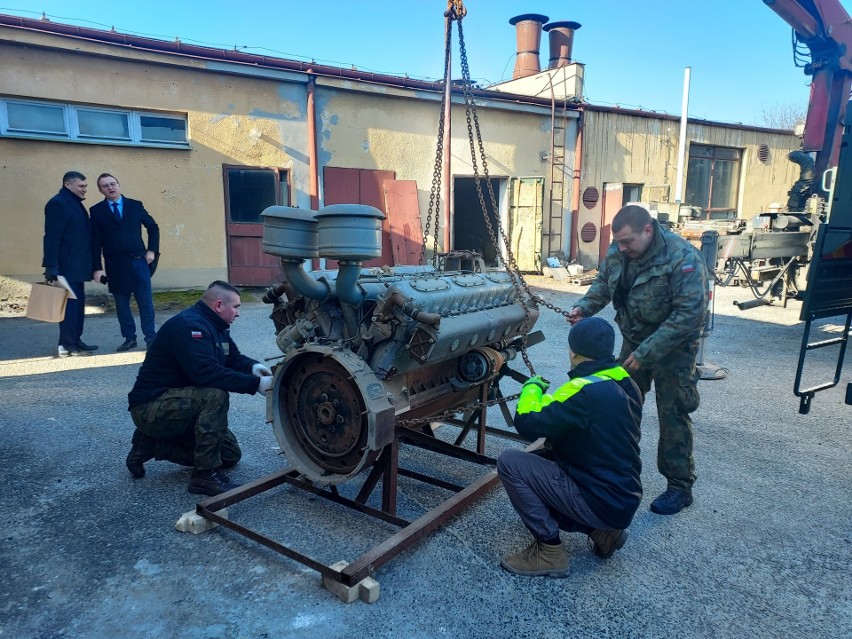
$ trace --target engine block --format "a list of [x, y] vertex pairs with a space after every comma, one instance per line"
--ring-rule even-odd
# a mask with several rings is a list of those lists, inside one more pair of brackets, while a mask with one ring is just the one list
[[[315, 217], [304, 211], [273, 206], [265, 212], [264, 250], [281, 257], [285, 281], [267, 293], [266, 300], [275, 304], [272, 315], [278, 345], [285, 357], [275, 369], [275, 383], [267, 401], [267, 417], [291, 465], [313, 481], [329, 484], [345, 482], [374, 461], [383, 448], [393, 441], [397, 420], [423, 419], [476, 402], [484, 385], [493, 381], [506, 361], [515, 357], [520, 339], [531, 330], [538, 316], [537, 308], [519, 301], [513, 275], [502, 269], [439, 271], [429, 267], [361, 268], [361, 260], [380, 254], [380, 211], [360, 205], [339, 205], [321, 210]], [[306, 272], [301, 262], [313, 256], [316, 247], [323, 247], [320, 256], [339, 260], [339, 270]], [[375, 239], [375, 245], [364, 241], [362, 235]]]

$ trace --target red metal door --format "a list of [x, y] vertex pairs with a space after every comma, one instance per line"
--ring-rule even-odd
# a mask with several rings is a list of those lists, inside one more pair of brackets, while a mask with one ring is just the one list
[[229, 282], [236, 286], [271, 286], [281, 281], [280, 258], [264, 253], [262, 247], [263, 224], [234, 224], [228, 223], [227, 228], [228, 238]]
[[[366, 267], [372, 266], [393, 265], [393, 257], [390, 238], [390, 229], [383, 189], [383, 181], [395, 179], [395, 171], [389, 171], [332, 167], [326, 166], [323, 170], [323, 182], [324, 202], [326, 206], [334, 204], [364, 204], [372, 206], [382, 211], [386, 217], [382, 224], [382, 258], [365, 261], [362, 265]], [[326, 268], [337, 268], [337, 261], [327, 260]]]
[[393, 259], [393, 265], [417, 265], [421, 259], [423, 244], [423, 236], [417, 192], [417, 184], [415, 180], [384, 180], [383, 186], [390, 232], [389, 233]]
[[599, 263], [603, 261], [612, 240], [611, 223], [613, 218], [623, 205], [623, 183], [609, 183], [604, 185], [599, 240]]

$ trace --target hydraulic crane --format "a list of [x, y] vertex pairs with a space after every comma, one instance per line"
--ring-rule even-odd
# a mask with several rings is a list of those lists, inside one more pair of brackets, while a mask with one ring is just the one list
[[[839, 0], [763, 0], [765, 4], [793, 28], [794, 60], [802, 66], [806, 75], [812, 76], [811, 91], [803, 141], [803, 151], [816, 153], [815, 168], [817, 175], [821, 175], [827, 170], [838, 165], [844, 119], [852, 85], [852, 20]], [[802, 45], [809, 50], [810, 58], [808, 62], [802, 61]]]
[[[852, 20], [839, 0], [763, 0], [766, 4], [793, 28], [794, 56], [798, 62], [803, 44], [810, 52], [810, 61], [802, 65], [806, 74], [812, 76], [811, 92], [803, 140], [803, 151], [815, 153], [815, 170], [817, 176], [833, 175], [828, 186], [826, 176], [822, 179], [823, 190], [828, 191], [828, 204], [824, 221], [817, 230], [800, 317], [805, 323], [793, 393], [800, 398], [799, 413], [806, 414], [816, 393], [836, 386], [840, 380], [852, 319], [852, 184], [852, 126], [844, 126], [852, 85]], [[834, 345], [840, 347], [833, 381], [802, 388], [803, 371], [806, 354], [811, 350]], [[816, 342], [808, 342], [813, 322], [824, 318], [846, 316], [840, 336]], [[852, 382], [846, 390], [846, 404], [852, 404]]]

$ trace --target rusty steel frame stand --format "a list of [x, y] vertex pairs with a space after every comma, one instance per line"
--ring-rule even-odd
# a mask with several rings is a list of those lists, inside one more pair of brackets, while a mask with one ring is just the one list
[[[354, 500], [341, 496], [335, 486], [319, 487], [306, 480], [295, 470], [286, 468], [227, 492], [204, 500], [197, 504], [196, 511], [199, 515], [317, 571], [323, 576], [351, 587], [355, 585], [477, 500], [499, 482], [496, 468], [492, 468], [467, 486], [460, 486], [420, 473], [399, 467], [399, 446], [404, 443], [482, 465], [494, 465], [496, 460], [484, 454], [486, 432], [512, 439], [516, 438], [512, 432], [486, 427], [486, 407], [484, 401], [488, 395], [488, 385], [484, 385], [482, 396], [483, 404], [464, 420], [446, 421], [464, 428], [455, 445], [403, 427], [397, 427], [395, 440], [383, 450], [373, 466]], [[217, 511], [286, 483], [402, 528], [397, 532], [338, 571], [255, 531], [219, 515]], [[398, 481], [400, 475], [452, 491], [456, 493], [412, 522], [396, 516]], [[381, 478], [382, 482], [382, 510], [367, 506], [366, 502]], [[463, 448], [459, 445], [475, 425], [477, 432], [477, 452]]]

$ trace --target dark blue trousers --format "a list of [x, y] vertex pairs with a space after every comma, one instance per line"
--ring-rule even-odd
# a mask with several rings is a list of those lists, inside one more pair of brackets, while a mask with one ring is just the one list
[[126, 340], [135, 340], [137, 336], [135, 322], [130, 305], [131, 294], [134, 296], [139, 310], [141, 327], [146, 343], [151, 343], [156, 333], [149, 266], [144, 257], [131, 260], [133, 286], [132, 292], [122, 293], [114, 293], [117, 314], [120, 326], [121, 334]]
[[83, 282], [69, 282], [69, 285], [77, 297], [77, 300], [67, 299], [66, 308], [64, 319], [59, 324], [60, 333], [59, 336], [59, 345], [63, 347], [67, 350], [76, 350], [81, 339], [84, 325], [85, 301], [85, 290]]

